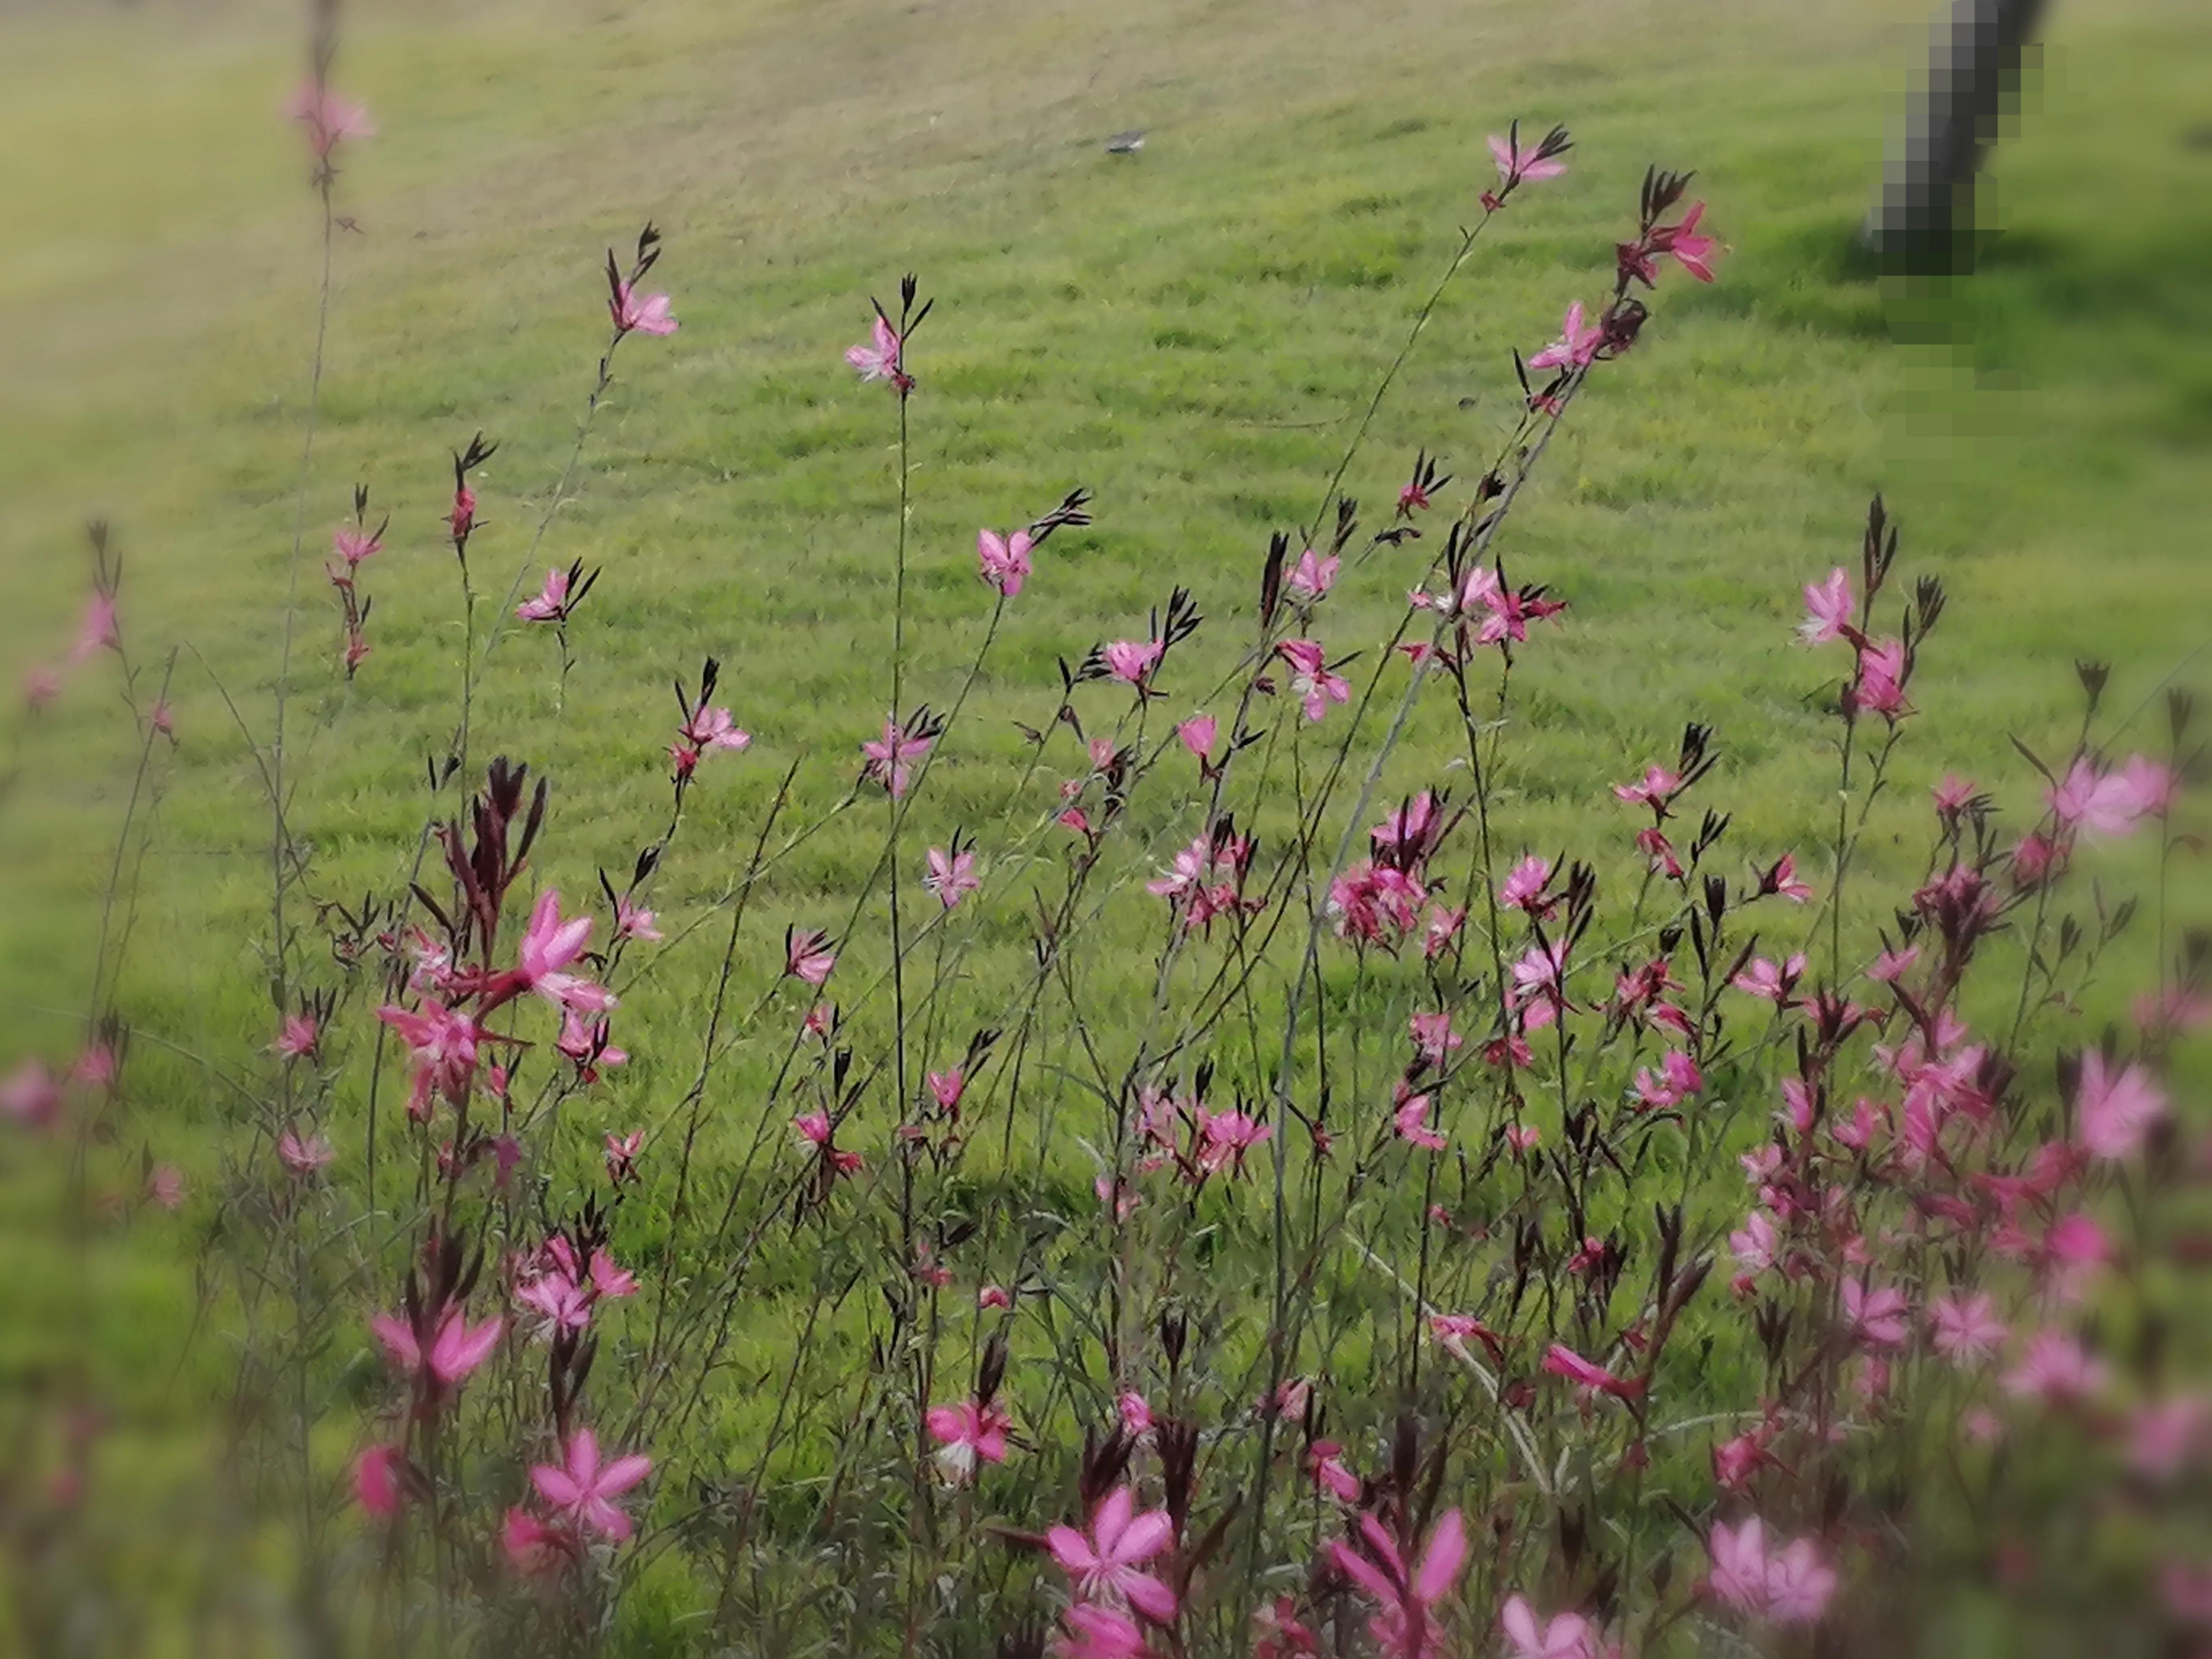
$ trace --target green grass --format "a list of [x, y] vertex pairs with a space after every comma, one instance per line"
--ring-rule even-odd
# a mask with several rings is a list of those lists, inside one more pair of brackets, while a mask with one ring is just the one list
[[[605, 572], [575, 633], [580, 662], [556, 720], [550, 642], [510, 637], [477, 708], [479, 749], [527, 757], [556, 781], [544, 874], [574, 892], [659, 827], [672, 676], [722, 661], [750, 753], [709, 763], [658, 892], [664, 917], [700, 921], [739, 870], [776, 780], [795, 759], [802, 818], [843, 792], [888, 693], [894, 405], [839, 357], [903, 270], [939, 301], [915, 360], [910, 694], [943, 706], [956, 695], [987, 613], [972, 557], [979, 524], [1004, 527], [1079, 483], [1097, 491], [1096, 528], [1050, 542], [972, 702], [968, 734], [933, 781], [916, 841], [978, 822], [1004, 781], [1007, 721], [1040, 720], [1057, 696], [1054, 657], [1139, 631], [1146, 609], [1187, 585], [1210, 617], [1168, 710], [1183, 714], [1244, 636], [1267, 536], [1310, 511], [1357, 412], [1490, 181], [1483, 137], [1517, 118], [1573, 128], [1567, 178], [1530, 191], [1495, 227], [1444, 299], [1346, 488], [1380, 509], [1419, 446], [1465, 480], [1509, 429], [1509, 352], [1553, 333], [1566, 299], [1598, 295], [1646, 162], [1695, 168], [1728, 252], [1711, 289], [1669, 278], [1641, 344], [1578, 403], [1503, 545], [1513, 572], [1571, 600], [1557, 630], [1526, 654], [1504, 778], [1507, 842], [1605, 853], [1624, 869], [1606, 785], [1670, 752], [1683, 720], [1718, 727], [1725, 760], [1711, 791], [1747, 854], [1798, 848], [1817, 880], [1835, 761], [1816, 697], [1824, 669], [1790, 642], [1800, 583], [1849, 558], [1869, 493], [1886, 491], [1905, 526], [1906, 558], [1954, 598], [1917, 696], [1877, 867], [1918, 858], [1918, 787], [1958, 766], [1984, 775], [2015, 810], [2033, 802], [2006, 737], [2062, 746], [2071, 733], [2075, 657], [2116, 664], [2114, 703], [2129, 708], [2203, 640], [2212, 592], [2202, 536], [2212, 347], [2198, 275], [2212, 262], [2212, 156], [2191, 125], [2212, 97], [2212, 22], [2178, 1], [2057, 9], [2039, 94], [1996, 169], [1999, 234], [1980, 274], [1936, 299], [1886, 291], [1853, 262], [1850, 237], [1923, 43], [1921, 0], [1797, 9], [1700, 1], [1531, 5], [1127, 3], [393, 5], [363, 10], [338, 78], [384, 130], [346, 158], [331, 341], [309, 485], [295, 732], [309, 728], [294, 822], [313, 848], [316, 894], [392, 887], [423, 811], [422, 758], [445, 741], [459, 677], [458, 592], [439, 524], [447, 453], [480, 427], [500, 447], [472, 556], [495, 602], [526, 547], [571, 441], [602, 333], [600, 251], [650, 216], [681, 332], [628, 343], [540, 566], [580, 557]], [[265, 1036], [266, 815], [254, 765], [203, 662], [265, 738], [298, 487], [316, 269], [304, 164], [274, 112], [294, 76], [292, 21], [280, 8], [156, 6], [88, 21], [35, 10], [0, 18], [0, 661], [12, 669], [66, 647], [84, 579], [76, 525], [112, 520], [128, 563], [125, 617], [142, 663], [175, 644], [180, 747], [137, 886], [123, 1001], [162, 1040], [243, 1067]], [[9, 715], [21, 773], [0, 813], [0, 985], [17, 1013], [9, 1048], [60, 1052], [86, 993], [89, 939], [131, 781], [125, 727], [103, 659], [34, 722]], [[580, 1109], [580, 1130], [659, 1121], [694, 1066], [720, 928], [675, 945], [624, 1006], [634, 1063]], [[778, 872], [750, 933], [742, 1007], [772, 974], [786, 920], [833, 923], [880, 840], [872, 814], [811, 841]], [[337, 622], [316, 565], [356, 479], [394, 516], [367, 574], [375, 654], [348, 690], [332, 674]], [[234, 1111], [191, 1068], [149, 1060], [164, 1095], [133, 1133], [210, 1186]], [[176, 1267], [127, 1252], [113, 1267], [141, 1297], [102, 1340], [149, 1376], [188, 1319]], [[1326, 619], [1337, 649], [1386, 635], [1424, 550], [1382, 553], [1340, 589]], [[733, 1115], [757, 1096], [783, 1032], [780, 1015], [717, 1085]], [[1454, 732], [1430, 710], [1391, 786], [1417, 787], [1452, 752]], [[1089, 986], [1106, 1014], [1141, 1014], [1150, 988], [1105, 969]], [[1141, 156], [1107, 156], [1100, 140], [1149, 128]], [[1017, 955], [1021, 881], [994, 927]], [[1109, 941], [1142, 945], [1150, 920], [1115, 923]], [[1153, 813], [1145, 833], [1171, 847], [1188, 836]]]

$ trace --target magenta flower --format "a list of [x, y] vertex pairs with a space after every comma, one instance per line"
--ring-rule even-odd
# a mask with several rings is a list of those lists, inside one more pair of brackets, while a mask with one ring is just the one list
[[948, 853], [945, 848], [931, 848], [927, 854], [927, 872], [923, 879], [923, 886], [938, 897], [946, 911], [955, 908], [964, 896], [978, 890], [981, 884], [975, 870], [975, 856], [972, 851], [958, 850]]
[[1781, 966], [1765, 957], [1754, 958], [1747, 969], [1736, 975], [1731, 982], [1735, 988], [1747, 994], [1776, 1002], [1778, 1007], [1790, 1006], [1792, 991], [1807, 968], [1807, 959], [1802, 953], [1791, 955]]
[[1162, 1581], [1139, 1569], [1170, 1547], [1173, 1540], [1174, 1524], [1164, 1509], [1137, 1515], [1131, 1490], [1121, 1486], [1102, 1500], [1091, 1516], [1089, 1536], [1065, 1524], [1054, 1526], [1047, 1534], [1048, 1548], [1056, 1562], [1073, 1578], [1075, 1597], [1080, 1601], [1102, 1603], [1111, 1609], [1128, 1606], [1158, 1624], [1174, 1620], [1177, 1605], [1174, 1592]]
[[2166, 1115], [2166, 1101], [2152, 1078], [2140, 1064], [2131, 1064], [2113, 1076], [2101, 1051], [2092, 1048], [2082, 1055], [2077, 1106], [2081, 1144], [2094, 1156], [2112, 1161], [2125, 1160], [2141, 1148], [2150, 1129]]
[[1102, 649], [1101, 656], [1112, 677], [1140, 688], [1144, 686], [1147, 678], [1164, 655], [1164, 645], [1160, 640], [1144, 641], [1121, 641], [1109, 643]]
[[878, 312], [872, 324], [871, 343], [853, 346], [845, 352], [846, 361], [860, 373], [862, 384], [881, 380], [892, 385], [903, 392], [912, 388], [912, 380], [903, 373], [902, 362], [902, 343], [893, 325]]
[[663, 337], [678, 331], [678, 324], [671, 313], [671, 298], [663, 293], [638, 297], [627, 282], [617, 282], [609, 301], [610, 313], [617, 333], [636, 331]]
[[1902, 642], [1893, 639], [1865, 644], [1860, 651], [1857, 661], [1857, 677], [1850, 693], [1854, 708], [1879, 714], [1892, 722], [1911, 711], [1903, 692], [1909, 667]]
[[393, 1029], [410, 1048], [413, 1069], [413, 1085], [408, 1108], [410, 1117], [420, 1122], [429, 1117], [434, 1095], [457, 1103], [465, 1097], [475, 1076], [482, 1030], [468, 1015], [445, 1005], [434, 997], [424, 995], [420, 1009], [413, 1012], [391, 1004], [378, 1008], [378, 1018]]
[[539, 593], [518, 606], [514, 614], [520, 620], [528, 622], [565, 621], [570, 582], [568, 571], [562, 568], [549, 569]]
[[1464, 1040], [1453, 1028], [1449, 1011], [1413, 1014], [1409, 1019], [1409, 1034], [1421, 1058], [1431, 1066], [1442, 1067], [1447, 1061], [1449, 1055], [1462, 1048]]
[[1841, 637], [1850, 625], [1856, 604], [1848, 572], [1839, 567], [1833, 569], [1825, 582], [1807, 584], [1803, 589], [1808, 611], [1807, 620], [1797, 629], [1800, 639], [1808, 645], [1820, 645]]
[[590, 1429], [580, 1429], [568, 1439], [562, 1466], [538, 1465], [531, 1468], [532, 1481], [544, 1501], [585, 1528], [618, 1543], [629, 1537], [633, 1527], [629, 1516], [611, 1500], [646, 1480], [653, 1467], [649, 1457], [636, 1453], [602, 1464], [596, 1437]]
[[1673, 797], [1683, 786], [1682, 779], [1674, 772], [1656, 765], [1648, 769], [1643, 779], [1634, 784], [1613, 786], [1613, 791], [1618, 799], [1626, 803], [1649, 805], [1662, 817]]
[[1318, 1440], [1308, 1450], [1308, 1471], [1316, 1485], [1343, 1503], [1356, 1504], [1364, 1487], [1361, 1480], [1342, 1460], [1343, 1447], [1334, 1441]]
[[979, 1461], [996, 1464], [1005, 1462], [1012, 1418], [994, 1401], [968, 1401], [956, 1405], [933, 1407], [925, 1414], [927, 1430], [940, 1448], [934, 1456], [943, 1476], [951, 1486], [964, 1486], [973, 1480]]
[[1183, 721], [1177, 726], [1177, 735], [1185, 748], [1204, 765], [1208, 763], [1218, 733], [1217, 720], [1210, 714], [1201, 714]]
[[817, 988], [825, 982], [835, 965], [836, 957], [829, 935], [820, 929], [800, 930], [787, 928], [787, 974]]
[[1647, 1108], [1663, 1109], [1672, 1108], [1700, 1091], [1704, 1085], [1703, 1077], [1693, 1059], [1682, 1050], [1669, 1050], [1662, 1057], [1659, 1073], [1656, 1077], [1649, 1068], [1638, 1068], [1635, 1080], [1638, 1101]]
[[580, 1553], [578, 1541], [568, 1531], [539, 1520], [517, 1506], [507, 1510], [501, 1528], [501, 1547], [514, 1568], [528, 1577], [547, 1577], [572, 1563]]
[[1428, 1094], [1406, 1095], [1396, 1105], [1394, 1115], [1394, 1130], [1396, 1135], [1413, 1145], [1433, 1151], [1442, 1151], [1448, 1145], [1446, 1137], [1440, 1132], [1427, 1126], [1425, 1121], [1431, 1103]]
[[1460, 1510], [1449, 1510], [1434, 1525], [1419, 1564], [1409, 1570], [1396, 1540], [1371, 1513], [1359, 1516], [1358, 1543], [1332, 1540], [1329, 1558], [1379, 1608], [1369, 1626], [1385, 1653], [1394, 1659], [1433, 1659], [1443, 1652], [1442, 1633], [1433, 1610], [1455, 1586], [1468, 1558], [1468, 1542]]
[[377, 131], [363, 106], [312, 81], [301, 85], [286, 109], [289, 118], [303, 125], [313, 155], [326, 161], [339, 143], [347, 138], [359, 139], [376, 136]]
[[1200, 1170], [1213, 1174], [1233, 1166], [1241, 1172], [1247, 1152], [1272, 1138], [1273, 1127], [1239, 1110], [1217, 1113], [1200, 1106], [1197, 1114], [1196, 1160]]
[[886, 718], [882, 739], [866, 741], [862, 746], [865, 760], [862, 775], [884, 787], [893, 799], [902, 799], [911, 778], [912, 763], [927, 754], [935, 739], [927, 735], [908, 733], [893, 719]]
[[1593, 362], [1604, 331], [1598, 324], [1585, 325], [1583, 308], [1579, 301], [1571, 302], [1563, 318], [1561, 337], [1526, 360], [1530, 369], [1586, 367]]
[[396, 1365], [413, 1375], [427, 1407], [433, 1407], [445, 1391], [453, 1389], [490, 1355], [504, 1328], [503, 1320], [495, 1316], [471, 1328], [467, 1323], [462, 1308], [449, 1308], [427, 1346], [412, 1323], [394, 1315], [380, 1315], [370, 1319], [370, 1329]]
[[1695, 203], [1677, 225], [1655, 227], [1647, 238], [1646, 245], [1653, 253], [1674, 257], [1684, 270], [1696, 280], [1708, 283], [1715, 281], [1711, 262], [1717, 246], [1717, 239], [1698, 233], [1697, 228], [1705, 210], [1705, 202]]
[[1018, 595], [1032, 571], [1030, 555], [1036, 544], [1027, 530], [1018, 530], [1004, 538], [988, 528], [978, 532], [978, 556], [981, 579], [1006, 599]]
[[679, 744], [691, 750], [694, 764], [701, 754], [719, 750], [742, 751], [751, 741], [750, 734], [736, 726], [728, 708], [720, 707], [703, 708], [690, 714], [678, 730]]

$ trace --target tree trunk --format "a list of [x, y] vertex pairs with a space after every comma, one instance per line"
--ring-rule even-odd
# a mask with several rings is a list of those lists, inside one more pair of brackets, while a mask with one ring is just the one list
[[1974, 250], [1974, 183], [1984, 154], [2016, 113], [2025, 50], [2044, 9], [2044, 0], [1952, 0], [1935, 25], [1927, 81], [1910, 111], [1901, 143], [1887, 161], [1880, 198], [1863, 228], [1862, 238], [1888, 271], [1934, 276], [1971, 269]]

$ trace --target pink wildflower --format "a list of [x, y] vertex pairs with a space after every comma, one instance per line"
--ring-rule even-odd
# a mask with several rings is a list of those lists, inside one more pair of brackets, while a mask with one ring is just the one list
[[1409, 1569], [1396, 1540], [1371, 1513], [1360, 1516], [1357, 1543], [1332, 1540], [1329, 1558], [1380, 1609], [1370, 1620], [1370, 1631], [1390, 1659], [1430, 1659], [1443, 1653], [1442, 1632], [1433, 1611], [1455, 1585], [1466, 1562], [1468, 1547], [1461, 1511], [1454, 1508], [1437, 1520], [1418, 1564]]
[[671, 298], [665, 294], [656, 294], [638, 297], [627, 282], [617, 282], [608, 302], [611, 319], [617, 333], [635, 331], [663, 337], [677, 331], [678, 325], [671, 312]]
[[611, 1500], [636, 1486], [651, 1473], [651, 1458], [636, 1453], [602, 1463], [595, 1434], [586, 1428], [577, 1430], [567, 1444], [562, 1466], [536, 1465], [531, 1470], [532, 1481], [544, 1501], [585, 1528], [618, 1543], [631, 1536], [631, 1519]]
[[1165, 646], [1160, 640], [1144, 641], [1122, 641], [1111, 642], [1103, 647], [1102, 656], [1111, 677], [1141, 688], [1164, 654]]
[[1018, 530], [1003, 538], [992, 530], [983, 529], [978, 532], [978, 555], [981, 579], [1006, 599], [1017, 596], [1032, 571], [1030, 555], [1035, 543], [1027, 530]]
[[963, 897], [981, 887], [974, 852], [960, 849], [949, 853], [943, 848], [931, 848], [927, 854], [927, 872], [923, 879], [924, 887], [937, 896], [946, 911], [955, 908]]
[[1173, 1591], [1162, 1581], [1139, 1569], [1171, 1546], [1174, 1525], [1164, 1509], [1137, 1515], [1131, 1489], [1121, 1486], [1102, 1500], [1091, 1516], [1088, 1536], [1065, 1524], [1054, 1526], [1047, 1535], [1048, 1548], [1056, 1562], [1071, 1576], [1079, 1601], [1103, 1603], [1110, 1608], [1127, 1605], [1155, 1622], [1164, 1624], [1176, 1618], [1177, 1601]]
[[822, 930], [787, 928], [787, 974], [817, 988], [824, 983], [833, 969], [836, 959], [829, 935]]
[[1585, 325], [1583, 308], [1580, 301], [1571, 302], [1565, 314], [1560, 337], [1528, 358], [1526, 365], [1531, 369], [1586, 367], [1593, 362], [1604, 332], [1601, 326], [1595, 323]]
[[926, 1413], [926, 1427], [940, 1449], [934, 1455], [941, 1474], [950, 1485], [963, 1487], [973, 1480], [979, 1461], [996, 1464], [1005, 1462], [1012, 1420], [1004, 1409], [994, 1401], [968, 1401], [932, 1407]]
[[2081, 1144], [2095, 1157], [2113, 1161], [2125, 1160], [2141, 1148], [2150, 1128], [2165, 1116], [2167, 1103], [2154, 1080], [2140, 1064], [2131, 1064], [2113, 1076], [2101, 1051], [2093, 1048], [2083, 1054], [2077, 1103]]

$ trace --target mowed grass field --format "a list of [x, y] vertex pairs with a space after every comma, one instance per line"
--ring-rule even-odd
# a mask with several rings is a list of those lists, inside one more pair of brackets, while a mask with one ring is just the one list
[[[550, 771], [556, 803], [541, 873], [575, 895], [623, 867], [665, 817], [670, 678], [719, 655], [750, 754], [710, 763], [658, 892], [671, 933], [711, 916], [787, 767], [801, 761], [795, 811], [817, 815], [842, 794], [888, 697], [896, 408], [854, 380], [842, 352], [901, 272], [938, 301], [911, 361], [915, 402], [908, 699], [957, 696], [989, 610], [974, 574], [974, 535], [1095, 490], [1097, 526], [1048, 543], [916, 819], [916, 842], [939, 842], [1003, 799], [1012, 721], [1049, 715], [1056, 658], [1142, 633], [1146, 611], [1187, 586], [1212, 622], [1168, 685], [1181, 715], [1242, 647], [1269, 533], [1311, 514], [1351, 422], [1492, 180], [1483, 137], [1518, 118], [1574, 131], [1570, 173], [1512, 205], [1447, 295], [1346, 483], [1385, 512], [1418, 447], [1465, 480], [1510, 431], [1517, 407], [1508, 356], [1556, 333], [1559, 310], [1607, 284], [1647, 163], [1694, 169], [1726, 252], [1711, 289], [1670, 277], [1638, 349], [1577, 404], [1502, 544], [1513, 575], [1552, 584], [1573, 606], [1516, 676], [1524, 734], [1506, 745], [1504, 835], [1515, 846], [1598, 853], [1626, 871], [1630, 827], [1604, 786], [1670, 757], [1683, 721], [1717, 727], [1724, 759], [1710, 793], [1748, 854], [1796, 848], [1816, 880], [1835, 756], [1820, 710], [1823, 665], [1790, 642], [1799, 584], [1852, 558], [1867, 496], [1883, 489], [1904, 524], [1908, 570], [1940, 574], [1953, 595], [1899, 764], [1892, 862], [1916, 867], [1922, 787], [1948, 769], [1984, 776], [2009, 808], [2033, 808], [2033, 781], [2004, 741], [2069, 742], [2078, 717], [2071, 663], [2114, 663], [2116, 708], [2130, 708], [2212, 632], [2212, 15], [2183, 0], [2059, 6], [2020, 129], [1988, 197], [1998, 233], [1972, 282], [1944, 295], [1886, 289], [1849, 252], [1909, 82], [1921, 71], [1924, 3], [651, 3], [360, 6], [336, 77], [382, 131], [351, 147], [318, 432], [308, 478], [295, 723], [297, 832], [313, 847], [313, 894], [349, 898], [403, 872], [425, 808], [423, 762], [450, 731], [462, 634], [453, 562], [439, 516], [449, 453], [480, 428], [497, 441], [472, 556], [489, 604], [506, 591], [572, 442], [605, 329], [599, 263], [650, 218], [665, 235], [670, 340], [633, 338], [531, 579], [578, 557], [605, 572], [573, 632], [578, 662], [556, 714], [557, 660], [549, 638], [511, 636], [478, 690], [479, 754], [503, 751]], [[171, 644], [179, 744], [142, 864], [120, 1000], [173, 1049], [248, 1072], [267, 1039], [267, 835], [258, 774], [222, 694], [264, 738], [283, 629], [315, 319], [316, 218], [304, 161], [277, 111], [297, 75], [296, 21], [281, 7], [149, 3], [90, 17], [38, 7], [0, 15], [0, 664], [12, 672], [66, 650], [87, 583], [80, 524], [106, 517], [127, 563], [123, 613], [134, 655], [155, 677]], [[5, 717], [17, 773], [0, 808], [0, 975], [12, 1015], [3, 1055], [67, 1055], [89, 989], [89, 962], [134, 763], [110, 659], [37, 720]], [[636, 1058], [578, 1109], [580, 1170], [601, 1129], [659, 1121], [696, 1066], [720, 930], [691, 933], [625, 999], [622, 1039]], [[764, 891], [746, 957], [750, 1000], [779, 967], [782, 926], [839, 924], [881, 841], [877, 814], [806, 843]], [[152, 1081], [132, 1123], [198, 1188], [237, 1110], [205, 1073], [142, 1042]], [[366, 568], [374, 653], [349, 689], [318, 570], [357, 479], [371, 487], [387, 550]], [[181, 1259], [135, 1261], [118, 1282], [107, 1340], [148, 1375], [191, 1319]], [[1332, 649], [1372, 651], [1419, 575], [1426, 548], [1385, 551], [1330, 601]], [[1442, 776], [1456, 731], [1440, 706], [1419, 725], [1394, 787]], [[788, 1020], [722, 1073], [716, 1103], [747, 1103]], [[1094, 968], [1103, 1009], [1151, 995], [1133, 922], [1127, 983]], [[1004, 943], [1024, 939], [1019, 882], [1005, 908]], [[1121, 128], [1146, 129], [1133, 158], [1103, 153]]]

